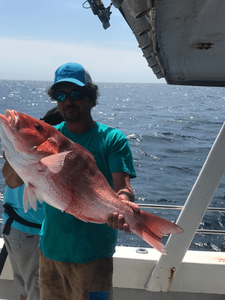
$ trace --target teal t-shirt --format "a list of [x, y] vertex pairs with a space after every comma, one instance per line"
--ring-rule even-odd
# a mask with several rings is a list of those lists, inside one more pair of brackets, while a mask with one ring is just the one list
[[[8, 204], [12, 206], [17, 214], [21, 217], [27, 221], [34, 223], [41, 224], [44, 218], [44, 213], [42, 205], [37, 200], [37, 211], [34, 211], [33, 208], [29, 209], [28, 212], [25, 213], [23, 206], [23, 198], [24, 184], [18, 188], [12, 189], [7, 186], [6, 186], [4, 194], [3, 204], [7, 203]], [[40, 229], [35, 228], [27, 226], [26, 226], [15, 221], [11, 224], [11, 228], [12, 227], [23, 232], [30, 234], [39, 234]], [[6, 213], [2, 213], [3, 220], [3, 224], [5, 224], [9, 217]]]
[[[45, 203], [43, 203], [45, 213], [45, 217], [40, 234], [40, 240], [39, 247], [45, 257], [58, 261], [66, 262], [85, 263], [92, 261], [101, 257], [110, 257], [114, 254], [117, 241], [117, 236], [118, 232], [110, 227], [106, 224], [97, 224], [84, 222]], [[95, 126], [87, 132], [80, 134], [76, 134], [69, 132], [64, 121], [60, 124], [55, 126], [60, 132], [73, 141], [81, 145], [92, 153], [95, 158], [97, 166], [107, 179], [112, 188], [113, 186], [112, 178], [111, 174], [117, 172], [125, 172], [129, 174], [132, 179], [136, 176], [130, 147], [127, 139], [123, 133], [117, 129], [111, 128], [105, 125], [95, 122]]]

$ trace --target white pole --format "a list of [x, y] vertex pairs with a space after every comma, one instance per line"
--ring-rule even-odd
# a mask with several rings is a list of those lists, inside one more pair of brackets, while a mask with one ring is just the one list
[[167, 255], [162, 255], [152, 272], [145, 288], [150, 291], [160, 291], [164, 292], [168, 291], [179, 267], [188, 248], [203, 217], [225, 172], [225, 123], [224, 123], [212, 147], [208, 156], [190, 193], [176, 223], [185, 231], [183, 234], [171, 235], [166, 244]]

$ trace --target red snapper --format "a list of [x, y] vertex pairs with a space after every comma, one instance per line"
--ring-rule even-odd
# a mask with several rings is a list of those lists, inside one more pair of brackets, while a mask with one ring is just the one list
[[104, 176], [97, 167], [93, 155], [81, 146], [71, 141], [50, 125], [29, 116], [25, 114], [14, 111], [6, 110], [5, 116], [0, 115], [0, 135], [3, 149], [8, 161], [25, 183], [24, 195], [23, 199], [25, 212], [32, 206], [36, 210], [36, 200], [43, 201], [56, 208], [72, 215], [85, 222], [102, 223], [106, 223], [108, 218], [109, 214], [116, 212], [123, 215], [132, 232], [136, 234], [159, 251], [165, 254], [165, 248], [160, 238], [169, 233], [174, 234], [184, 232], [181, 228], [171, 222], [157, 216], [144, 211], [136, 212], [126, 203], [120, 200], [115, 192], [110, 186]]

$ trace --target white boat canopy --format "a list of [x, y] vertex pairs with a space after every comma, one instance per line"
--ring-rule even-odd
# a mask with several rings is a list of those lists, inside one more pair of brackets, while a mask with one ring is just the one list
[[122, 3], [119, 9], [129, 25], [136, 38], [145, 58], [155, 74], [159, 78], [164, 78], [168, 84], [185, 85], [212, 86], [225, 86], [225, 17], [225, 0], [219, 0], [144, 0], [140, 1], [134, 0], [125, 0], [121, 1], [113, 1], [119, 6], [120, 2]]

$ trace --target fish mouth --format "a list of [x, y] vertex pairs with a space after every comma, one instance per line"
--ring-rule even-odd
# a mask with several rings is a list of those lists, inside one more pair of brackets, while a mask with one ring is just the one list
[[17, 130], [18, 130], [19, 122], [19, 116], [17, 112], [16, 111], [7, 109], [5, 112], [5, 116], [1, 115], [0, 116], [3, 121], [4, 119], [5, 124], [7, 124], [10, 128], [10, 129], [14, 131]]

